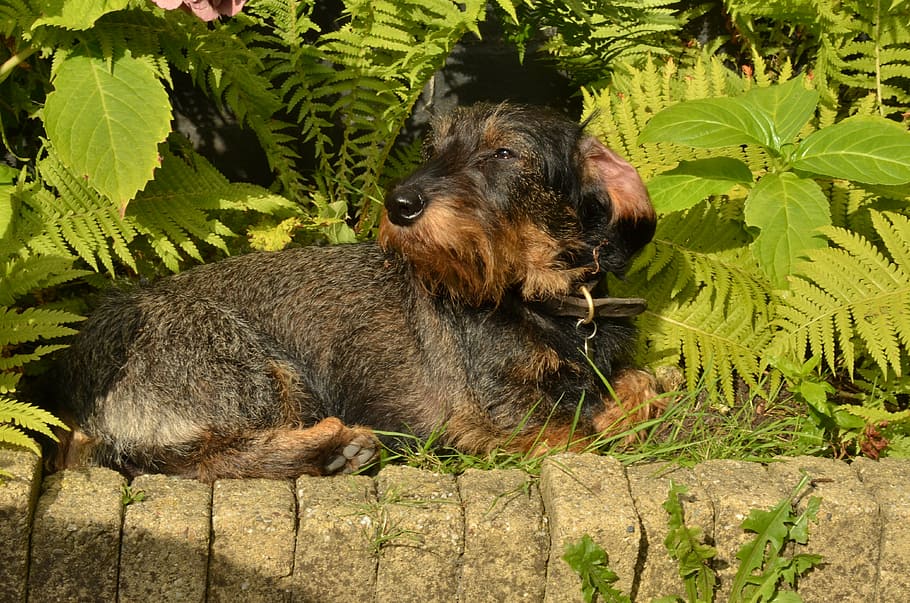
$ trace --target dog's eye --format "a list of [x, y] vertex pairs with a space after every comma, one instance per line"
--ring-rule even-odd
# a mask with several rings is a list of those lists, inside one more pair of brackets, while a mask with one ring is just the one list
[[513, 159], [517, 157], [517, 154], [511, 150], [506, 148], [500, 148], [493, 152], [493, 157], [497, 159]]

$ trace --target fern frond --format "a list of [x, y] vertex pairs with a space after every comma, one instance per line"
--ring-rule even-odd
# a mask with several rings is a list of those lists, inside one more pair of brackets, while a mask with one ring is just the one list
[[4, 397], [0, 397], [0, 424], [11, 424], [29, 430], [35, 431], [54, 438], [49, 426], [66, 427], [63, 422], [45, 410], [25, 402], [17, 401]]
[[720, 387], [718, 394], [728, 402], [733, 402], [734, 372], [755, 387], [767, 361], [761, 357], [770, 336], [770, 286], [755, 265], [744, 242], [745, 234], [738, 222], [726, 219], [704, 202], [686, 212], [672, 213], [660, 221], [653, 243], [646, 247], [630, 268], [625, 280], [611, 283], [611, 291], [626, 295], [645, 295], [650, 309], [637, 320], [646, 347], [641, 360], [647, 363], [683, 363], [688, 384], [694, 387], [703, 376]]
[[21, 376], [19, 373], [10, 372], [8, 373], [0, 372], [0, 394], [8, 394], [16, 391], [16, 387]]
[[828, 55], [827, 72], [834, 81], [856, 89], [873, 91], [878, 109], [883, 116], [888, 111], [905, 111], [910, 105], [910, 90], [905, 83], [910, 76], [910, 50], [905, 42], [910, 38], [910, 8], [903, 6], [892, 7], [887, 0], [855, 0], [844, 4], [843, 11], [850, 18], [848, 31], [829, 31], [824, 34], [825, 40], [833, 51]]
[[617, 63], [651, 55], [666, 55], [667, 51], [660, 42], [662, 34], [678, 30], [683, 25], [671, 3], [663, 0], [621, 0], [617, 1], [593, 0], [580, 0], [567, 5], [560, 3], [534, 3], [527, 11], [525, 18], [541, 29], [549, 28], [556, 33], [544, 43], [544, 49], [583, 86], [601, 88], [608, 83], [607, 79]]
[[867, 424], [875, 425], [885, 423], [891, 426], [898, 424], [902, 424], [905, 426], [910, 426], [910, 410], [891, 412], [884, 409], [866, 406], [848, 405], [842, 405], [840, 408], [851, 414], [859, 417], [865, 420]]
[[835, 227], [823, 230], [835, 247], [810, 252], [808, 261], [799, 266], [798, 277], [791, 278], [791, 292], [781, 294], [777, 321], [781, 329], [778, 344], [789, 345], [799, 355], [821, 355], [832, 370], [836, 370], [836, 359], [839, 352], [851, 376], [856, 356], [855, 341], [862, 346], [884, 374], [891, 370], [900, 378], [902, 369], [901, 352], [910, 348], [910, 255], [906, 242], [910, 235], [910, 219], [899, 214], [875, 212], [872, 216], [872, 222], [890, 259], [878, 248], [860, 235]]
[[223, 222], [209, 215], [212, 210], [254, 211], [268, 214], [281, 212], [297, 213], [297, 206], [283, 198], [254, 185], [231, 183], [207, 161], [197, 154], [184, 150], [185, 159], [168, 152], [164, 154], [161, 166], [156, 173], [156, 178], [130, 203], [128, 217], [138, 232], [147, 236], [152, 247], [168, 269], [177, 272], [184, 254], [199, 261], [203, 259], [195, 241], [203, 241], [220, 250], [228, 252], [226, 238], [236, 236]]
[[43, 339], [50, 339], [76, 334], [75, 330], [65, 325], [83, 320], [81, 316], [66, 311], [41, 308], [28, 308], [20, 310], [13, 308], [0, 306], [0, 349], [10, 346], [33, 342]]
[[6, 444], [27, 449], [38, 455], [42, 454], [40, 448], [33, 438], [28, 435], [25, 430], [38, 432], [56, 441], [58, 439], [50, 427], [57, 427], [63, 429], [69, 429], [64, 423], [45, 410], [6, 396], [0, 396], [0, 444]]
[[755, 317], [746, 309], [736, 305], [718, 303], [709, 290], [705, 290], [685, 304], [663, 308], [660, 314], [647, 317], [647, 324], [641, 324], [655, 355], [675, 357], [683, 360], [688, 388], [694, 390], [702, 376], [706, 382], [719, 384], [721, 397], [731, 405], [735, 400], [734, 377], [737, 373], [752, 387], [758, 388], [758, 378], [767, 365], [760, 355], [771, 339], [766, 323], [756, 323]]
[[58, 285], [75, 279], [85, 275], [87, 271], [77, 270], [72, 268], [73, 259], [53, 256], [15, 256], [0, 265], [0, 306], [9, 306], [13, 304], [16, 298], [23, 296], [33, 291]]
[[31, 188], [18, 191], [21, 202], [21, 225], [19, 236], [34, 253], [45, 255], [68, 256], [74, 252], [97, 271], [100, 266], [113, 274], [114, 266], [111, 250], [120, 261], [135, 269], [135, 261], [127, 246], [135, 237], [136, 231], [129, 223], [121, 218], [115, 205], [102, 197], [85, 181], [64, 166], [51, 147], [47, 144], [45, 156], [38, 163], [38, 172], [44, 183], [58, 191], [56, 196], [36, 182]]
[[[364, 232], [372, 227], [378, 200], [382, 197], [379, 178], [393, 143], [425, 84], [442, 65], [455, 43], [468, 31], [475, 31], [484, 13], [485, 3], [477, 0], [461, 3], [444, 0], [393, 2], [385, 1], [349, 0], [346, 5], [350, 20], [338, 31], [325, 34], [318, 43], [319, 50], [335, 67], [319, 85], [317, 98], [334, 97], [330, 115], [343, 121], [344, 133], [341, 143], [331, 148], [336, 159], [331, 164], [323, 163], [320, 174], [341, 173], [331, 181], [323, 175], [319, 186], [331, 203], [349, 199], [351, 191], [338, 188], [338, 181], [349, 183], [362, 197], [354, 197], [355, 206], [368, 210], [361, 213], [360, 226]], [[323, 160], [330, 155], [323, 149]]]
[[[8, 444], [13, 446], [27, 449], [37, 455], [41, 455], [40, 446], [22, 430], [14, 426], [0, 423], [0, 443]], [[0, 406], [2, 406], [4, 399], [0, 397]]]

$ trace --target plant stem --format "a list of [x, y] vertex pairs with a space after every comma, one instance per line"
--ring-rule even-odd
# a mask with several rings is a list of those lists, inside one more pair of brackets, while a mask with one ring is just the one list
[[14, 69], [36, 52], [37, 48], [30, 47], [12, 56], [3, 63], [0, 67], [0, 84], [4, 81]]
[[881, 74], [881, 46], [880, 42], [881, 30], [881, 26], [880, 22], [881, 18], [881, 0], [876, 0], [875, 5], [875, 14], [873, 28], [874, 51], [875, 63], [876, 100], [879, 113], [883, 118], [885, 115], [882, 95]]

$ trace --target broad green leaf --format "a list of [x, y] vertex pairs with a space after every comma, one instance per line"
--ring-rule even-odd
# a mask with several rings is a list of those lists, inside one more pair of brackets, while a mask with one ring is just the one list
[[765, 175], [747, 197], [744, 216], [747, 225], [759, 229], [759, 233], [751, 247], [754, 256], [774, 287], [785, 288], [787, 283], [786, 277], [791, 274], [794, 264], [805, 255], [808, 250], [826, 246], [826, 240], [819, 234], [817, 229], [831, 223], [829, 202], [817, 183], [809, 179], [803, 179], [791, 172]]
[[802, 77], [785, 83], [764, 88], [757, 88], [739, 97], [702, 99], [680, 103], [672, 106], [655, 115], [644, 128], [639, 138], [639, 143], [665, 141], [705, 148], [747, 144], [758, 144], [777, 152], [783, 145], [791, 142], [811, 117], [818, 102], [818, 92], [805, 89]]
[[750, 144], [767, 145], [770, 140], [767, 124], [760, 123], [746, 106], [732, 98], [715, 98], [689, 101], [670, 106], [653, 116], [640, 134], [638, 142], [643, 143], [665, 141], [702, 148], [709, 148]]
[[44, 114], [47, 133], [61, 159], [75, 171], [84, 175], [94, 188], [120, 205], [125, 205], [151, 178], [159, 162], [158, 147], [170, 131], [171, 111], [167, 93], [148, 62], [125, 55], [114, 59], [110, 66], [102, 59], [73, 55], [60, 64], [53, 82], [55, 90], [47, 96]]
[[41, 6], [41, 11], [44, 16], [36, 20], [32, 25], [32, 29], [45, 25], [56, 26], [72, 30], [85, 30], [91, 28], [97, 19], [108, 13], [124, 9], [128, 4], [130, 0], [44, 0]]
[[651, 179], [648, 183], [647, 187], [655, 208], [658, 212], [663, 214], [690, 208], [709, 196], [727, 193], [736, 184], [744, 184], [752, 182], [752, 174], [748, 167], [740, 161], [731, 158], [719, 157], [690, 161], [681, 161], [678, 166]]
[[835, 178], [841, 178], [869, 184], [898, 185], [910, 182], [910, 133], [898, 124], [882, 118], [871, 116], [862, 116], [848, 119], [817, 131], [806, 137], [799, 147], [791, 164], [791, 168]]
[[746, 107], [753, 110], [756, 116], [761, 115], [763, 119], [767, 119], [771, 126], [771, 148], [780, 149], [782, 145], [793, 142], [800, 131], [811, 118], [818, 103], [819, 95], [817, 91], [806, 89], [803, 76], [778, 85], [754, 89], [740, 97]]

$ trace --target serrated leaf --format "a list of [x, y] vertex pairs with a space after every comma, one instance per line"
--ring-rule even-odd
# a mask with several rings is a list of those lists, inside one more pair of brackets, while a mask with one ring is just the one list
[[791, 164], [791, 168], [835, 178], [841, 178], [869, 184], [898, 185], [910, 182], [910, 134], [902, 127], [886, 119], [870, 116], [857, 116], [819, 130], [806, 137], [799, 147]]
[[703, 532], [699, 527], [686, 527], [680, 496], [689, 491], [686, 486], [677, 484], [671, 480], [671, 484], [667, 499], [662, 505], [669, 515], [668, 530], [664, 543], [670, 557], [678, 562], [680, 576], [686, 588], [687, 601], [713, 601], [714, 595], [716, 576], [706, 562], [716, 557], [716, 549], [703, 543]]
[[735, 159], [722, 157], [688, 161], [681, 161], [677, 167], [652, 178], [647, 185], [648, 190], [655, 208], [660, 213], [667, 213], [688, 209], [711, 195], [726, 194], [735, 184], [752, 182], [752, 173], [746, 165]]
[[[794, 540], [790, 530], [796, 525], [814, 517], [820, 503], [820, 499], [810, 503], [809, 508], [799, 516], [795, 516], [791, 507], [795, 499], [809, 483], [810, 479], [805, 474], [795, 488], [773, 508], [768, 511], [752, 509], [741, 525], [742, 529], [753, 532], [755, 536], [740, 548], [735, 557], [741, 562], [732, 582], [730, 597], [730, 601], [759, 600], [772, 600], [779, 581], [799, 575], [819, 562], [821, 557], [813, 556], [795, 555], [789, 559], [781, 557], [785, 544]], [[746, 591], [750, 584], [756, 586], [765, 596], [758, 598], [745, 597]]]
[[607, 602], [624, 603], [630, 603], [630, 598], [612, 586], [618, 579], [617, 574], [609, 567], [607, 553], [586, 534], [576, 543], [566, 543], [562, 559], [581, 577], [583, 599], [588, 603], [592, 602], [598, 594]]
[[818, 103], [819, 93], [805, 88], [804, 78], [800, 77], [781, 84], [755, 89], [740, 97], [744, 105], [768, 121], [771, 126], [769, 133], [769, 141], [772, 148], [779, 149], [783, 145], [793, 141], [812, 116]]
[[751, 247], [753, 255], [776, 288], [785, 288], [793, 267], [809, 250], [824, 247], [828, 244], [818, 229], [831, 223], [829, 201], [817, 183], [812, 180], [801, 178], [791, 172], [765, 175], [750, 193], [746, 201], [744, 217], [747, 225], [760, 231]]
[[85, 30], [91, 28], [97, 19], [108, 13], [124, 9], [128, 4], [130, 0], [44, 0], [41, 6], [41, 11], [44, 16], [36, 20], [32, 25], [32, 29], [45, 25], [50, 25], [72, 30]]
[[55, 90], [47, 97], [44, 112], [45, 128], [61, 160], [78, 173], [83, 174], [94, 188], [122, 207], [152, 178], [154, 169], [158, 166], [158, 144], [165, 139], [170, 130], [171, 110], [167, 94], [149, 62], [133, 58], [128, 54], [113, 59], [111, 67], [102, 59], [76, 55], [62, 61], [53, 80]]

